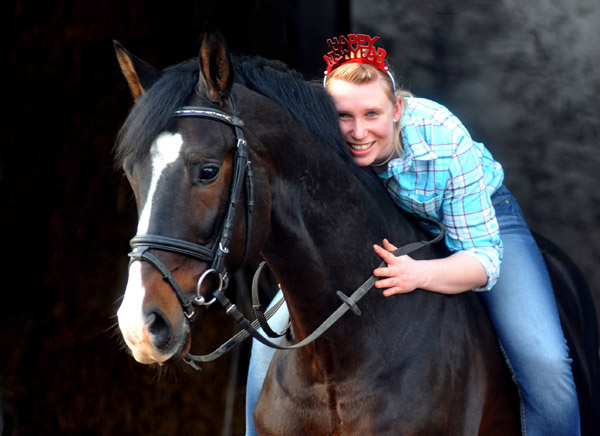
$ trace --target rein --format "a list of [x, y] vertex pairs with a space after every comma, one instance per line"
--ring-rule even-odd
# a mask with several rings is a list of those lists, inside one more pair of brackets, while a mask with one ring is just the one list
[[[313, 342], [321, 336], [350, 309], [355, 315], [362, 315], [357, 304], [373, 287], [378, 278], [372, 275], [364, 282], [349, 296], [338, 290], [336, 294], [342, 303], [325, 321], [303, 340], [290, 346], [286, 346], [270, 341], [257, 330], [259, 323], [271, 338], [284, 335], [273, 333], [266, 322], [280, 307], [284, 301], [283, 297], [264, 314], [266, 318], [263, 324], [261, 317], [257, 312], [257, 320], [250, 322], [224, 294], [220, 289], [215, 291], [213, 295], [225, 309], [227, 314], [231, 316], [240, 326], [242, 330], [212, 353], [200, 356], [189, 354], [183, 360], [195, 369], [201, 370], [197, 363], [205, 362], [214, 360], [250, 336], [267, 346], [280, 350], [291, 350], [301, 348]], [[444, 238], [444, 228], [438, 221], [423, 218], [419, 218], [435, 225], [441, 232], [432, 239], [410, 243], [395, 250], [391, 253], [396, 256], [406, 255], [424, 247], [435, 244]], [[267, 262], [262, 262], [255, 273], [252, 286], [253, 301], [255, 310], [257, 310], [258, 278]], [[379, 267], [385, 266], [385, 262], [381, 262]]]
[[[215, 360], [250, 336], [269, 347], [281, 350], [299, 349], [316, 340], [349, 310], [358, 316], [362, 313], [356, 304], [372, 289], [377, 277], [371, 276], [349, 296], [338, 290], [337, 295], [343, 303], [318, 328], [303, 340], [290, 346], [283, 346], [269, 340], [258, 331], [259, 326], [272, 338], [284, 335], [273, 332], [266, 321], [280, 308], [284, 301], [283, 297], [270, 309], [264, 314], [258, 301], [258, 278], [265, 265], [264, 261], [256, 271], [252, 286], [253, 306], [258, 319], [251, 323], [226, 296], [223, 291], [227, 288], [229, 280], [225, 262], [232, 236], [235, 208], [242, 203], [242, 190], [245, 185], [246, 221], [246, 234], [244, 254], [240, 265], [244, 264], [248, 255], [251, 232], [251, 217], [253, 206], [253, 179], [247, 144], [243, 131], [244, 122], [238, 117], [234, 97], [230, 96], [234, 115], [213, 108], [190, 106], [182, 107], [172, 114], [176, 117], [189, 117], [209, 119], [229, 125], [235, 130], [236, 142], [230, 198], [225, 217], [219, 234], [211, 248], [187, 241], [154, 234], [137, 235], [129, 242], [133, 250], [129, 254], [130, 262], [139, 261], [148, 262], [158, 270], [173, 289], [181, 305], [188, 322], [192, 323], [196, 317], [196, 307], [207, 307], [218, 301], [226, 311], [243, 329], [210, 354], [204, 355], [187, 354], [182, 360], [197, 370], [201, 370], [197, 363]], [[201, 275], [196, 286], [196, 295], [189, 298], [166, 266], [148, 250], [161, 250], [183, 255], [211, 264], [210, 268]], [[433, 240], [414, 242], [396, 250], [392, 253], [397, 256], [408, 254], [426, 246], [439, 242], [443, 238], [444, 230], [440, 224], [432, 221], [441, 231]], [[201, 293], [202, 282], [212, 273], [219, 278], [219, 287], [212, 294], [212, 298], [209, 302]]]

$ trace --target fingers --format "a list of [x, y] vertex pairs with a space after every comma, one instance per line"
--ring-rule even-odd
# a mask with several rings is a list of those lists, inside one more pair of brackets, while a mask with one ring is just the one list
[[395, 286], [392, 279], [383, 279], [385, 280], [380, 280], [375, 283], [375, 288], [385, 288], [382, 292], [383, 296], [388, 297], [393, 295], [398, 294], [406, 293], [407, 291], [398, 286]]
[[390, 268], [388, 267], [379, 267], [381, 268], [377, 268], [373, 271], [373, 275], [376, 277], [388, 277], [392, 275], [392, 272]]
[[386, 280], [380, 280], [375, 283], [375, 287], [382, 290], [383, 296], [387, 297], [398, 294], [404, 294], [412, 292], [412, 289], [405, 289], [400, 286], [394, 285], [392, 279], [388, 279]]
[[387, 278], [379, 280], [375, 282], [375, 287], [380, 288], [389, 288], [396, 287], [396, 284], [394, 279], [390, 277], [387, 277]]
[[385, 255], [388, 259], [392, 259], [395, 257], [391, 252], [397, 250], [397, 247], [389, 242], [386, 238], [383, 241], [383, 247], [379, 246], [381, 245], [374, 244], [374, 248], [376, 253], [384, 260], [386, 260]]
[[388, 297], [392, 296], [393, 295], [407, 293], [404, 291], [402, 291], [402, 289], [398, 287], [391, 287], [393, 288], [389, 288], [382, 291], [383, 296]]
[[377, 277], [382, 277], [382, 279], [376, 281], [374, 286], [383, 290], [382, 294], [386, 297], [397, 294], [410, 292], [412, 289], [408, 283], [405, 283], [405, 273], [403, 272], [405, 261], [404, 256], [395, 257], [391, 251], [398, 249], [385, 238], [383, 241], [383, 247], [376, 244], [374, 246], [375, 253], [383, 260], [386, 265], [375, 269], [372, 274]]
[[384, 261], [388, 264], [392, 263], [392, 262], [395, 258], [395, 256], [388, 250], [376, 244], [374, 244], [374, 250], [377, 255], [381, 257], [383, 261]]
[[375, 253], [386, 263], [386, 267], [379, 267], [374, 270], [373, 273], [376, 277], [388, 277], [393, 275], [392, 267], [395, 262], [397, 262], [397, 259], [394, 255], [384, 248], [376, 244], [375, 243], [374, 248]]
[[384, 239], [383, 241], [383, 245], [385, 249], [389, 251], [393, 251], [397, 250], [397, 247], [389, 242], [387, 239]]

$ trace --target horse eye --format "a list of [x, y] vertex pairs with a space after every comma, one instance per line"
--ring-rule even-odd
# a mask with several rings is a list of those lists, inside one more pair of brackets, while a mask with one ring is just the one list
[[210, 165], [212, 166], [205, 166], [200, 169], [199, 174], [198, 181], [202, 183], [205, 183], [213, 181], [217, 176], [219, 172], [219, 167]]

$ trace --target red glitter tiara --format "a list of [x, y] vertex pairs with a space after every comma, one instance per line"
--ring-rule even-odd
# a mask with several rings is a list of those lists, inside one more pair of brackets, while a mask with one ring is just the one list
[[326, 40], [331, 50], [323, 57], [327, 64], [327, 69], [325, 72], [324, 83], [331, 72], [342, 65], [348, 63], [359, 63], [371, 65], [388, 74], [395, 89], [395, 82], [385, 62], [386, 50], [380, 47], [375, 47], [374, 43], [381, 38], [377, 36], [373, 37], [365, 34], [349, 34], [346, 36], [343, 35]]

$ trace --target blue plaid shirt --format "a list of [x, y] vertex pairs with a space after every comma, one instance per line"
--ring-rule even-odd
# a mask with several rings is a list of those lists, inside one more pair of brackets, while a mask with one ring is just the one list
[[490, 290], [498, 279], [502, 254], [502, 244], [491, 196], [502, 184], [504, 176], [501, 165], [495, 161], [484, 145], [471, 139], [470, 135], [459, 119], [443, 106], [430, 100], [418, 98], [407, 98], [403, 107], [401, 134], [404, 151], [402, 157], [391, 160], [387, 165], [387, 170], [380, 175], [392, 197], [400, 207], [415, 214], [437, 220], [446, 228], [445, 241], [451, 252], [463, 252], [473, 256], [484, 266], [488, 279], [486, 286], [477, 290]]

